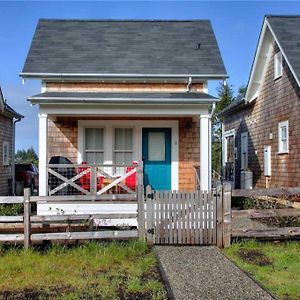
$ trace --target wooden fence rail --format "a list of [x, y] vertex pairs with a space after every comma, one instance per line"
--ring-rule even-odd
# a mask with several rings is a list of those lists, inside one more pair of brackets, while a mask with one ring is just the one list
[[[266, 228], [253, 228], [231, 229], [231, 238], [252, 238], [275, 239], [283, 239], [299, 237], [300, 239], [300, 227], [270, 227]], [[274, 208], [272, 209], [256, 209], [236, 210], [232, 210], [230, 213], [231, 219], [247, 218], [251, 220], [258, 220], [274, 218], [300, 217], [300, 208]], [[243, 189], [239, 190], [232, 190], [231, 197], [250, 197], [259, 199], [262, 201], [269, 201], [268, 197], [272, 197], [276, 196], [280, 197], [285, 196], [300, 196], [300, 187], [295, 187], [293, 188], [280, 188], [258, 189], [247, 190]], [[276, 203], [289, 205], [289, 201], [283, 202], [276, 198], [271, 198], [271, 201], [275, 201]], [[298, 206], [293, 206], [294, 207], [300, 207]], [[224, 246], [231, 245], [228, 244]]]
[[[31, 210], [31, 204], [36, 202], [39, 203], [44, 203], [48, 201], [59, 203], [68, 203], [75, 200], [77, 204], [82, 201], [89, 202], [100, 200], [100, 204], [132, 204], [137, 199], [136, 195], [131, 195], [127, 194], [121, 195], [99, 195], [87, 198], [86, 196], [56, 196], [34, 197], [30, 197], [30, 189], [24, 189], [24, 197], [0, 197], [0, 204], [23, 204], [24, 212], [22, 216], [0, 216], [0, 242], [23, 243], [27, 250], [33, 242], [38, 242], [50, 240], [61, 240], [65, 241], [91, 239], [130, 239], [138, 237], [138, 229], [106, 230], [102, 229], [100, 230], [94, 228], [93, 220], [134, 219], [138, 217], [137, 212], [127, 212], [86, 214], [58, 215], [32, 215]], [[143, 190], [140, 187], [138, 191]], [[63, 232], [58, 232], [62, 230], [66, 230]]]

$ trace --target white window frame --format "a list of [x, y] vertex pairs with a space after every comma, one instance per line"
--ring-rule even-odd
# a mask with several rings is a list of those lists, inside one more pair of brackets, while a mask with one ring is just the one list
[[[97, 153], [95, 152], [103, 153], [103, 164], [105, 160], [105, 129], [104, 127], [94, 126], [85, 126], [83, 129], [83, 161], [86, 161], [86, 153]], [[94, 149], [92, 150], [87, 150], [86, 147], [86, 129], [102, 129], [103, 131], [103, 149], [99, 150]]]
[[227, 138], [231, 136], [233, 136], [234, 144], [234, 157], [236, 157], [236, 152], [235, 135], [235, 129], [230, 130], [226, 131], [225, 130], [223, 137], [223, 165], [224, 167], [227, 161], [227, 145], [228, 141]]
[[282, 54], [280, 51], [278, 52], [274, 55], [274, 80], [278, 79], [278, 78], [282, 77], [283, 70], [282, 63], [283, 59]]
[[[289, 127], [288, 120], [286, 121], [280, 122], [278, 125], [278, 154], [287, 154], [289, 151]], [[282, 130], [280, 130], [284, 127], [286, 127], [286, 139], [287, 149], [283, 149], [283, 144], [282, 135]]]
[[[116, 164], [116, 153], [123, 153], [124, 155], [124, 161], [125, 159], [125, 153], [131, 153], [132, 155], [132, 160], [130, 163], [130, 164], [133, 163], [134, 159], [135, 140], [134, 135], [135, 134], [134, 127], [130, 126], [118, 126], [112, 128], [113, 132], [113, 144], [112, 151], [113, 163]], [[115, 139], [116, 138], [115, 133], [116, 129], [131, 129], [132, 131], [132, 150], [124, 149], [120, 150], [116, 150]], [[119, 169], [116, 170], [120, 171]]]
[[10, 157], [9, 142], [7, 141], [3, 141], [3, 150], [2, 148], [3, 154], [3, 165], [6, 166], [10, 165]]
[[[248, 167], [248, 132], [242, 132], [241, 135], [241, 154], [241, 170], [246, 170]], [[245, 154], [245, 162], [243, 158], [244, 154], [243, 144], [243, 140], [246, 140], [245, 147], [246, 145]]]

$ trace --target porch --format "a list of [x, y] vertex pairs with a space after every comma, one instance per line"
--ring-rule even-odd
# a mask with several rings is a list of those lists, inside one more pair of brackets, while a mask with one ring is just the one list
[[[201, 187], [202, 190], [210, 190], [210, 120], [208, 115], [195, 117], [163, 117], [159, 118], [151, 117], [146, 118], [120, 117], [116, 118], [108, 117], [64, 116], [40, 114], [40, 181], [39, 196], [76, 195], [98, 195], [107, 194], [134, 195], [136, 185], [149, 185], [155, 190], [195, 191]], [[59, 157], [64, 160], [58, 162]]]

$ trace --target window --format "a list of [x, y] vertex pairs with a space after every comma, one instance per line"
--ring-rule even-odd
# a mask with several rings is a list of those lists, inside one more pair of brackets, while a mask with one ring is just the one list
[[283, 121], [285, 122], [280, 122], [278, 126], [278, 136], [279, 140], [278, 145], [278, 152], [281, 153], [288, 153], [288, 141], [289, 137], [288, 130], [288, 121]]
[[85, 141], [84, 156], [84, 160], [89, 164], [103, 164], [104, 158], [104, 151], [103, 134], [104, 132], [103, 128], [85, 128]]
[[242, 133], [241, 134], [241, 168], [242, 170], [246, 170], [248, 167], [248, 132], [244, 132]]
[[[132, 164], [133, 158], [133, 129], [131, 128], [115, 128], [114, 135], [114, 163], [117, 164]], [[118, 173], [122, 173], [124, 172], [124, 168], [117, 168], [116, 171]]]
[[274, 79], [276, 79], [282, 76], [282, 56], [281, 52], [279, 52], [274, 55]]
[[9, 154], [9, 143], [6, 141], [4, 141], [3, 144], [3, 165], [9, 165], [10, 161]]
[[149, 132], [148, 141], [148, 157], [149, 161], [165, 161], [165, 132]]

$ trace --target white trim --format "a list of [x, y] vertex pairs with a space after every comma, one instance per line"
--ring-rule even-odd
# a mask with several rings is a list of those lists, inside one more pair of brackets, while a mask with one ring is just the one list
[[177, 120], [78, 120], [78, 163], [82, 162], [83, 144], [83, 134], [85, 126], [92, 126], [105, 128], [105, 147], [104, 162], [108, 164], [113, 162], [113, 128], [122, 127], [128, 127], [133, 128], [133, 138], [134, 136], [133, 145], [133, 161], [142, 161], [142, 128], [172, 128], [171, 155], [171, 190], [178, 190], [179, 186], [179, 166], [178, 162], [179, 158], [179, 128]]
[[[288, 120], [281, 122], [278, 123], [278, 154], [285, 154], [289, 153], [289, 127]], [[287, 137], [286, 136], [287, 144], [287, 148], [286, 150], [282, 150], [282, 144], [281, 129], [282, 127], [286, 127], [286, 131]]]
[[208, 104], [202, 105], [116, 105], [94, 105], [82, 103], [77, 105], [72, 104], [66, 105], [40, 105], [40, 112], [47, 114], [56, 114], [60, 116], [67, 115], [73, 115], [71, 116], [81, 115], [96, 116], [94, 115], [111, 116], [123, 116], [140, 116], [154, 117], [161, 116], [176, 116], [180, 117], [189, 116], [198, 116], [206, 113], [209, 106]]
[[227, 137], [232, 136], [233, 136], [234, 142], [234, 152], [235, 150], [235, 142], [236, 130], [234, 129], [230, 129], [232, 130], [228, 130], [223, 133], [223, 136], [222, 141], [223, 139], [222, 146], [222, 154], [223, 152], [222, 159], [222, 163], [223, 167], [225, 167], [227, 155]]
[[48, 153], [48, 149], [47, 145], [48, 141], [48, 116], [49, 115], [40, 113], [38, 117], [39, 117], [39, 195], [42, 196], [47, 196], [48, 194], [47, 188], [48, 184], [47, 163]]
[[280, 50], [279, 52], [275, 53], [273, 59], [273, 64], [274, 62], [273, 68], [274, 66], [274, 80], [278, 79], [278, 78], [282, 77], [283, 71], [282, 63], [283, 61], [282, 54]]
[[199, 116], [200, 122], [200, 190], [204, 191], [208, 191], [211, 190], [211, 161], [210, 156], [211, 152], [210, 147], [211, 149], [211, 123], [210, 116], [208, 115], [201, 115]]
[[[262, 83], [262, 81], [265, 77], [265, 75], [270, 56], [272, 48], [272, 40], [274, 40], [279, 48], [279, 49], [282, 54], [284, 59], [292, 73], [299, 87], [300, 87], [300, 82], [298, 77], [289, 61], [274, 32], [271, 26], [268, 21], [267, 17], [265, 17], [259, 38], [258, 43], [253, 62], [248, 82], [248, 86], [245, 97], [246, 102], [250, 102], [257, 98], [259, 94]], [[264, 71], [257, 72], [258, 66], [263, 66]], [[261, 75], [260, 77], [261, 79], [255, 82], [255, 76], [257, 76], [257, 73]], [[265, 43], [270, 43], [266, 46]], [[268, 51], [265, 50], [268, 49]]]
[[264, 176], [269, 176], [267, 177], [271, 176], [271, 147], [270, 145], [266, 145], [265, 147], [264, 145]]

